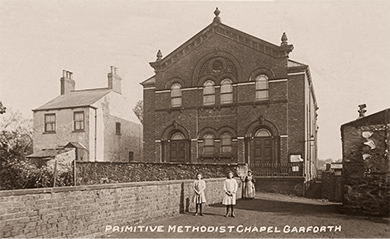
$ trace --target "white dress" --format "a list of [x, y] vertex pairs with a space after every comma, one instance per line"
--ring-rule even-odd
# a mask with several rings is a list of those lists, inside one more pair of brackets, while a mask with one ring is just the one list
[[222, 202], [222, 204], [227, 205], [235, 205], [236, 203], [236, 194], [238, 187], [238, 185], [236, 179], [232, 178], [233, 179], [226, 179], [224, 182], [223, 191], [224, 189], [224, 196]]
[[[205, 181], [203, 180], [195, 180], [193, 184], [193, 188], [194, 192], [193, 197], [193, 202], [196, 203], [205, 203], [206, 201], [206, 199], [204, 191], [206, 187]], [[198, 192], [199, 192], [199, 194], [195, 193]]]

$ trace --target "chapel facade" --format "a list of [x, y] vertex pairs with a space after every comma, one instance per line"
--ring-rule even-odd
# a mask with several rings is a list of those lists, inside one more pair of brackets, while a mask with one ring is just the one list
[[217, 8], [213, 22], [164, 58], [159, 50], [156, 61], [149, 63], [155, 69], [155, 75], [141, 83], [144, 88], [144, 160], [148, 162], [211, 163], [222, 164], [235, 164], [246, 163], [256, 176], [295, 176], [305, 177], [307, 181], [315, 177], [317, 161], [317, 103], [308, 65], [288, 59], [294, 45], [289, 44], [286, 34], [282, 34], [280, 46], [273, 44], [223, 24], [219, 16], [220, 12]]

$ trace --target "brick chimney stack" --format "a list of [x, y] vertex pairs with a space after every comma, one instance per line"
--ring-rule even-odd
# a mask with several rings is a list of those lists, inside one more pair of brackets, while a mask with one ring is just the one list
[[359, 119], [360, 118], [364, 117], [366, 112], [367, 112], [366, 108], [366, 104], [360, 104], [362, 105], [358, 105], [359, 109], [358, 111], [359, 115]]
[[67, 94], [72, 91], [75, 90], [75, 82], [72, 78], [72, 75], [73, 73], [69, 71], [63, 70], [63, 75], [60, 79], [61, 85], [60, 91], [61, 95]]
[[114, 90], [116, 92], [121, 94], [121, 80], [122, 80], [120, 76], [116, 74], [117, 68], [118, 67], [111, 66], [111, 71], [112, 72], [108, 73], [108, 88]]

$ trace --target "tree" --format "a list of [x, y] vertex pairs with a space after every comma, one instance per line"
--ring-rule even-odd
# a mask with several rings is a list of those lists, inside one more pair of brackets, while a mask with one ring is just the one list
[[32, 121], [30, 120], [23, 119], [20, 113], [10, 110], [7, 115], [3, 115], [0, 119], [0, 188], [9, 189], [20, 188], [24, 188], [28, 186], [25, 179], [30, 177], [31, 173], [37, 168], [26, 160], [25, 156], [32, 153], [32, 130], [31, 125]]
[[134, 108], [133, 107], [133, 111], [140, 121], [142, 125], [143, 123], [143, 101], [141, 100], [139, 100], [136, 104]]

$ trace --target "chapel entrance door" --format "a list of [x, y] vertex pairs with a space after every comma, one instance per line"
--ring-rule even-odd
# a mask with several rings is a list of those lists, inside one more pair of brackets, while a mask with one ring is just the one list
[[252, 169], [256, 171], [259, 176], [261, 175], [263, 176], [271, 174], [272, 168], [272, 161], [273, 161], [272, 157], [273, 153], [272, 142], [273, 142], [272, 137], [269, 131], [265, 129], [261, 129], [257, 131], [255, 135], [253, 147], [254, 147], [253, 154], [253, 158], [251, 166]]
[[185, 148], [186, 143], [184, 139], [184, 137], [181, 133], [177, 132], [178, 133], [173, 134], [171, 138], [170, 145], [170, 161], [173, 162], [183, 162], [187, 161], [185, 159], [186, 152]]

